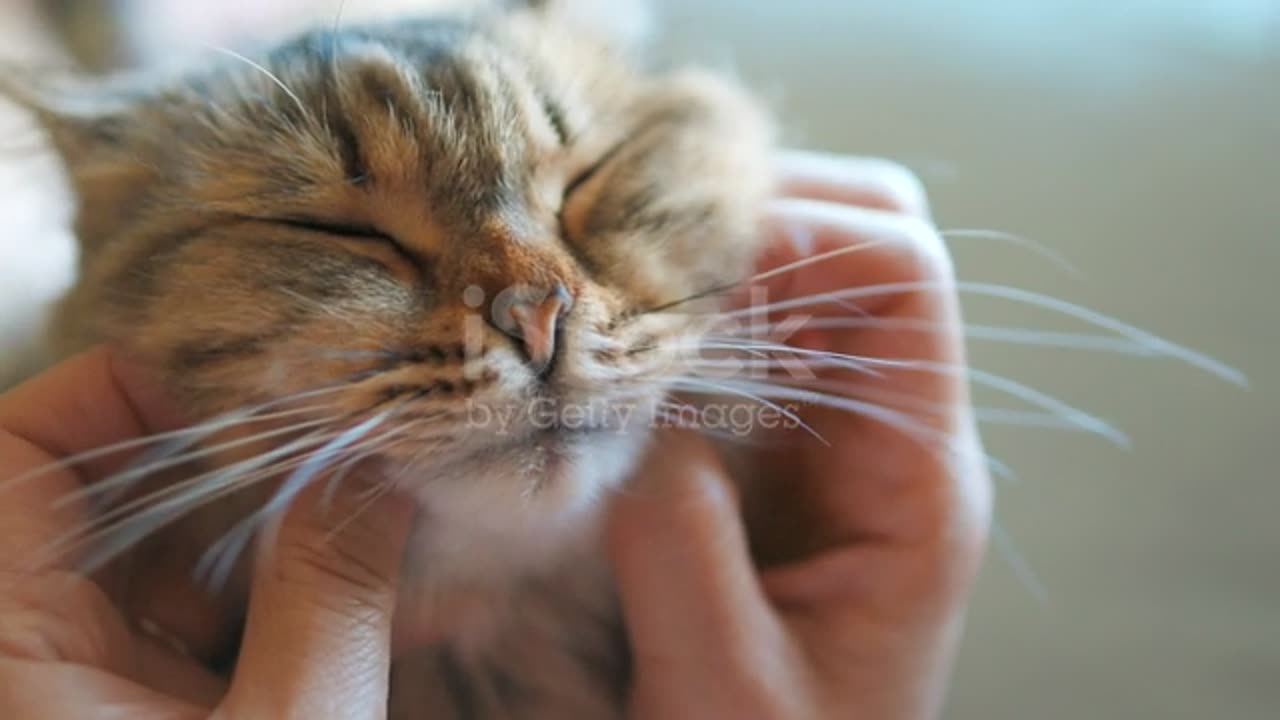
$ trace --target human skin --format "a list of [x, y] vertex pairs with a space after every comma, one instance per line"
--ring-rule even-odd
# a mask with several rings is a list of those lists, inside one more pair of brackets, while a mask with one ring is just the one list
[[[884, 393], [909, 393], [931, 410], [912, 419], [955, 439], [945, 448], [849, 413], [809, 407], [800, 416], [823, 441], [791, 431], [785, 443], [764, 443], [753, 465], [788, 482], [774, 484], [763, 507], [742, 506], [729, 472], [709, 443], [690, 431], [667, 431], [610, 511], [607, 540], [635, 658], [631, 718], [926, 718], [938, 715], [963, 621], [965, 602], [985, 544], [992, 492], [962, 375], [886, 368], [872, 375], [843, 369], [822, 377]], [[394, 636], [421, 634], [392, 626], [399, 563], [412, 521], [413, 506], [403, 498], [387, 496], [334, 533], [333, 518], [363, 503], [361, 483], [343, 483], [329, 506], [313, 492], [303, 493], [260, 550], [241, 653], [229, 681], [143, 632], [132, 605], [119, 607], [108, 592], [110, 577], [77, 575], [73, 558], [36, 567], [31, 562], [52, 540], [92, 518], [88, 506], [54, 506], [57, 500], [122, 466], [126, 454], [0, 488], [0, 715], [13, 718], [384, 717]], [[948, 254], [928, 222], [924, 195], [910, 174], [880, 162], [791, 153], [779, 160], [779, 196], [765, 212], [771, 242], [761, 270], [842, 248], [862, 247], [769, 280], [770, 300], [886, 283], [913, 283], [922, 288], [858, 301], [865, 318], [932, 322], [939, 331], [904, 333], [888, 327], [805, 331], [791, 339], [798, 346], [855, 355], [963, 365], [959, 315]], [[81, 451], [177, 427], [181, 417], [110, 350], [99, 347], [0, 397], [0, 481]], [[813, 315], [848, 314], [847, 308], [822, 304], [805, 310]], [[165, 627], [186, 645], [200, 646], [180, 628]]]
[[[819, 407], [800, 410], [801, 420], [826, 442], [795, 430], [752, 460], [764, 475], [788, 479], [746, 513], [756, 556], [770, 559], [764, 572], [751, 562], [747, 531], [728, 471], [705, 443], [685, 433], [666, 438], [612, 513], [610, 548], [636, 659], [633, 718], [864, 718], [914, 720], [940, 714], [971, 586], [985, 548], [992, 502], [989, 476], [962, 372], [932, 373], [880, 366], [874, 375], [850, 369], [823, 373], [821, 379], [888, 394], [907, 393], [930, 410], [910, 419], [953, 437], [949, 452], [868, 418]], [[952, 266], [942, 241], [927, 221], [926, 200], [918, 182], [902, 169], [876, 161], [789, 153], [781, 162], [780, 198], [769, 209], [766, 223], [775, 237], [761, 270], [853, 246], [864, 248], [780, 276], [770, 283], [769, 301], [878, 284], [913, 284], [921, 289], [858, 300], [862, 320], [890, 320], [886, 327], [806, 332], [792, 337], [791, 345], [875, 358], [903, 358], [962, 367], [965, 357]], [[804, 308], [814, 316], [848, 316], [849, 308], [831, 304]], [[936, 325], [937, 332], [902, 333], [899, 320]]]

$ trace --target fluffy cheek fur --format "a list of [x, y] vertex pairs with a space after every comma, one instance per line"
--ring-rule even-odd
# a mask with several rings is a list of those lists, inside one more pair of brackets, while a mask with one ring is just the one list
[[[289, 407], [313, 407], [315, 417], [358, 419], [420, 390], [409, 407], [413, 416], [434, 415], [454, 431], [442, 437], [426, 431], [386, 450], [431, 511], [475, 520], [495, 532], [560, 543], [556, 527], [577, 525], [604, 492], [621, 482], [645, 441], [654, 405], [666, 392], [664, 373], [693, 339], [681, 323], [643, 318], [618, 326], [612, 321], [634, 309], [664, 303], [739, 279], [758, 246], [755, 213], [768, 189], [766, 127], [752, 107], [726, 86], [702, 75], [688, 75], [639, 95], [637, 112], [647, 130], [573, 195], [563, 209], [564, 229], [582, 262], [554, 245], [516, 257], [451, 251], [448, 263], [425, 274], [374, 241], [337, 241], [250, 222], [199, 230], [164, 245], [143, 235], [100, 249], [64, 312], [80, 337], [114, 340], [162, 370], [197, 418], [300, 395]], [[563, 334], [557, 383], [550, 396], [533, 394], [535, 379], [511, 342], [455, 297], [473, 281], [496, 287], [521, 285], [550, 269], [573, 282], [580, 296]], [[566, 412], [576, 413], [589, 432], [541, 443], [529, 440]], [[626, 351], [636, 345], [658, 346], [636, 359]]]
[[[738, 280], [747, 273], [759, 243], [756, 213], [770, 190], [769, 127], [748, 99], [705, 74], [645, 78], [627, 69], [553, 14], [515, 13], [481, 21], [481, 29], [451, 20], [393, 24], [336, 38], [320, 33], [260, 58], [273, 77], [239, 64], [177, 83], [138, 89], [82, 112], [87, 102], [70, 102], [71, 113], [37, 107], [67, 161], [82, 204], [78, 226], [82, 250], [81, 280], [65, 303], [53, 336], [63, 353], [104, 339], [127, 348], [168, 380], [195, 418], [267, 403], [337, 430], [395, 410], [374, 433], [390, 474], [422, 504], [423, 518], [407, 566], [423, 596], [405, 606], [448, 628], [455, 655], [408, 668], [407, 686], [425, 686], [429, 697], [410, 709], [445, 706], [433, 693], [451, 695], [458, 717], [475, 716], [440, 677], [524, 678], [548, 701], [539, 712], [510, 712], [525, 700], [495, 702], [481, 717], [612, 717], [614, 691], [599, 692], [601, 667], [614, 667], [624, 650], [615, 632], [606, 572], [597, 572], [593, 557], [602, 498], [624, 481], [649, 439], [655, 411], [698, 332], [684, 304], [664, 313], [643, 313]], [[491, 296], [508, 287], [565, 284], [576, 297], [564, 320], [554, 372], [539, 377], [519, 348], [465, 301], [470, 285]], [[212, 506], [219, 530], [247, 509]], [[298, 217], [338, 223], [338, 233], [308, 227]]]
[[[555, 374], [542, 380], [526, 365], [516, 342], [484, 322], [483, 309], [431, 293], [403, 277], [396, 261], [366, 247], [344, 248], [251, 225], [230, 227], [187, 238], [164, 256], [164, 273], [144, 272], [156, 258], [144, 260], [95, 298], [87, 294], [94, 286], [82, 285], [80, 300], [96, 306], [83, 333], [115, 341], [163, 373], [196, 418], [272, 403], [271, 411], [302, 411], [275, 424], [320, 420], [347, 427], [385, 411], [397, 412], [379, 449], [402, 482], [432, 514], [465, 519], [467, 526], [450, 532], [452, 548], [470, 536], [480, 548], [503, 535], [535, 555], [554, 556], [548, 550], [579, 531], [603, 494], [620, 484], [646, 440], [656, 401], [666, 392], [669, 371], [693, 340], [687, 323], [661, 318], [637, 318], [617, 327], [614, 321], [630, 304], [616, 292], [578, 275], [579, 298], [565, 325]], [[525, 280], [528, 268], [509, 266], [500, 273], [514, 286]], [[473, 277], [478, 269], [459, 265], [442, 273], [459, 278]]]
[[572, 237], [590, 238], [580, 251], [598, 271], [627, 288], [633, 298], [656, 305], [739, 280], [746, 275], [760, 244], [758, 221], [762, 205], [772, 189], [770, 158], [772, 128], [756, 106], [733, 86], [705, 73], [690, 71], [659, 82], [635, 101], [633, 112], [641, 131], [613, 160], [569, 198], [563, 209], [564, 230]]

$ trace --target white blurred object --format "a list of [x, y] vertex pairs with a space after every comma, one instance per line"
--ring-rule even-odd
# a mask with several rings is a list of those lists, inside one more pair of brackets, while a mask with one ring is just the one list
[[[124, 40], [141, 61], [150, 62], [171, 58], [207, 45], [238, 46], [264, 42], [320, 24], [336, 26], [454, 8], [473, 8], [494, 0], [277, 0], [270, 2], [251, 0], [212, 2], [205, 0], [123, 0]], [[565, 15], [574, 21], [604, 32], [626, 44], [638, 43], [650, 37], [653, 25], [649, 4], [643, 0], [551, 0], [564, 6]]]
[[269, 2], [258, 0], [227, 0], [222, 2], [158, 0], [125, 0], [122, 11], [126, 40], [143, 61], [153, 61], [190, 52], [207, 45], [234, 46], [263, 42], [322, 23], [333, 25], [370, 20], [411, 11], [435, 8], [460, 3], [447, 0], [276, 0]]
[[[269, 2], [258, 0], [227, 0], [221, 3], [202, 0], [121, 0], [123, 39], [137, 58], [144, 62], [160, 61], [197, 50], [204, 46], [240, 46], [265, 42], [318, 25], [338, 26], [455, 8], [475, 8], [497, 0], [276, 0]], [[652, 25], [647, 3], [642, 0], [551, 0], [561, 5], [567, 17], [629, 43], [639, 42], [649, 35]]]
[[[34, 369], [42, 361], [40, 338], [49, 307], [68, 287], [74, 274], [75, 248], [69, 225], [71, 205], [57, 161], [46, 148], [31, 119], [14, 107], [0, 100], [0, 196], [0, 215], [5, 221], [0, 232], [0, 389]], [[0, 47], [5, 48], [5, 60], [49, 61], [59, 58], [30, 3], [0, 3]]]

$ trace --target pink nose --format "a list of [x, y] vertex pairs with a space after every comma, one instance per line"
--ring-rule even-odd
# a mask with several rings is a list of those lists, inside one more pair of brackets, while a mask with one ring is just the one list
[[540, 372], [546, 371], [553, 363], [557, 349], [559, 323], [573, 307], [574, 297], [563, 284], [558, 283], [540, 299], [533, 299], [514, 303], [509, 307], [510, 321], [502, 324], [504, 332], [520, 340], [531, 363]]

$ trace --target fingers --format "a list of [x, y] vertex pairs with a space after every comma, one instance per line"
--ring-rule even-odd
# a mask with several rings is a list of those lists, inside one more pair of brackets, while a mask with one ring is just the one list
[[329, 503], [321, 486], [307, 491], [293, 505], [260, 557], [251, 596], [243, 649], [224, 709], [230, 717], [313, 718], [323, 717], [383, 719], [386, 714], [387, 685], [390, 663], [390, 632], [400, 565], [413, 514], [411, 501], [391, 493], [370, 504], [356, 483], [347, 483]]
[[[802, 415], [830, 446], [796, 438], [811, 447], [805, 454], [820, 475], [830, 475], [833, 469], [857, 468], [875, 474], [892, 474], [905, 484], [910, 478], [937, 477], [952, 454], [948, 439], [970, 420], [960, 318], [951, 266], [939, 238], [921, 222], [864, 209], [805, 200], [781, 200], [772, 206], [769, 222], [783, 246], [798, 227], [811, 238], [813, 255], [849, 248], [866, 248], [788, 273], [786, 283], [771, 287], [770, 300], [811, 297], [848, 290], [846, 303], [818, 302], [789, 310], [788, 314], [838, 323], [795, 334], [790, 344], [836, 354], [850, 363], [869, 362], [865, 369], [841, 368], [821, 375], [839, 394], [867, 404], [866, 413], [843, 408], [807, 407]], [[842, 514], [855, 506], [882, 509], [864, 497], [835, 505]], [[838, 483], [852, 493], [862, 486], [848, 481]]]
[[204, 709], [206, 714], [220, 702], [227, 692], [227, 682], [193, 658], [150, 638], [135, 637], [133, 648], [133, 666], [127, 676], [155, 691]]
[[[762, 272], [794, 264], [795, 268], [778, 274], [769, 283], [771, 301], [798, 299], [828, 293], [841, 293], [846, 302], [819, 300], [792, 308], [790, 312], [822, 317], [858, 317], [851, 307], [878, 316], [890, 312], [898, 316], [910, 315], [924, 321], [945, 322], [958, 315], [954, 286], [954, 269], [946, 246], [931, 225], [917, 218], [858, 207], [808, 199], [783, 197], [771, 202], [764, 217], [768, 246], [761, 263]], [[930, 353], [959, 352], [958, 338], [944, 335], [940, 338], [950, 343], [947, 347], [933, 346]], [[892, 335], [909, 335], [894, 327]]]
[[0, 706], [5, 712], [5, 717], [15, 720], [81, 720], [85, 718], [131, 720], [198, 720], [208, 717], [208, 710], [159, 693], [123, 678], [98, 669], [66, 663], [60, 664], [32, 661], [0, 659]]
[[[143, 370], [130, 366], [105, 347], [98, 347], [68, 360], [0, 397], [0, 427], [54, 457], [65, 457], [175, 427], [179, 421], [177, 413], [161, 396], [156, 387], [149, 386]], [[86, 476], [102, 475], [100, 464], [86, 464]]]
[[[144, 641], [139, 643], [104, 592], [90, 580], [56, 568], [68, 566], [75, 558], [48, 554], [56, 540], [89, 519], [85, 506], [58, 502], [81, 491], [84, 481], [110, 472], [128, 460], [128, 453], [38, 475], [32, 473], [59, 459], [178, 425], [176, 414], [108, 351], [100, 347], [72, 359], [0, 397], [0, 548], [0, 616], [0, 652], [3, 656], [0, 685], [13, 691], [0, 704], [20, 717], [82, 717], [86, 707], [145, 705], [164, 717], [202, 716], [196, 705], [209, 704], [221, 694], [218, 681], [187, 658], [167, 657], [162, 664]], [[58, 675], [75, 676], [76, 695], [67, 695]], [[164, 699], [157, 691], [184, 701]], [[32, 708], [32, 715], [24, 715], [21, 708]]]
[[[902, 602], [906, 598], [939, 597], [937, 592], [921, 593], [920, 581], [946, 584], [951, 576], [971, 576], [989, 515], [990, 489], [983, 453], [969, 405], [962, 326], [951, 260], [939, 235], [921, 216], [918, 184], [881, 164], [800, 155], [783, 159], [784, 196], [770, 206], [767, 227], [773, 239], [764, 269], [830, 253], [836, 254], [777, 276], [769, 288], [769, 302], [840, 292], [844, 302], [820, 302], [789, 309], [827, 323], [795, 335], [788, 344], [873, 361], [865, 370], [845, 368], [819, 374], [827, 392], [857, 401], [858, 407], [805, 406], [801, 416], [828, 444], [797, 434], [790, 450], [767, 459], [774, 476], [801, 477], [801, 483], [776, 488], [751, 515], [779, 535], [806, 538], [783, 555], [826, 569], [771, 577], [770, 589], [793, 588], [797, 597], [822, 592], [876, 592]], [[833, 572], [833, 563], [850, 564], [850, 558], [832, 559], [828, 551], [865, 547], [870, 543], [916, 552], [920, 562], [889, 561], [884, 567], [901, 575], [897, 584], [874, 572], [876, 587], [857, 582], [857, 571]], [[815, 579], [828, 584], [824, 589], [801, 581]], [[786, 526], [776, 526], [777, 517], [791, 518]], [[784, 513], [787, 504], [801, 509]]]
[[[618, 583], [635, 665], [636, 691], [648, 704], [661, 702], [661, 696], [681, 698], [678, 714], [660, 713], [664, 717], [755, 717], [754, 713], [733, 713], [726, 708], [751, 708], [749, 703], [768, 694], [760, 679], [788, 677], [789, 645], [764, 598], [750, 557], [733, 490], [711, 446], [690, 432], [660, 433], [653, 449], [628, 492], [618, 498], [609, 519], [608, 549]], [[689, 703], [693, 698], [716, 712], [699, 714]]]
[[780, 153], [777, 162], [779, 193], [782, 197], [803, 198], [879, 210], [924, 219], [929, 215], [928, 199], [922, 183], [911, 171], [900, 165], [877, 158], [852, 157], [792, 150]]
[[73, 358], [34, 379], [0, 396], [0, 546], [11, 549], [0, 556], [0, 569], [14, 569], [22, 562], [29, 570], [33, 553], [45, 548], [68, 528], [77, 527], [85, 516], [85, 508], [79, 505], [59, 506], [58, 501], [77, 492], [86, 480], [104, 475], [128, 461], [129, 454], [116, 455], [31, 476], [56, 460], [175, 426], [176, 414], [153, 392], [134, 379], [134, 373], [104, 348], [99, 348]]

